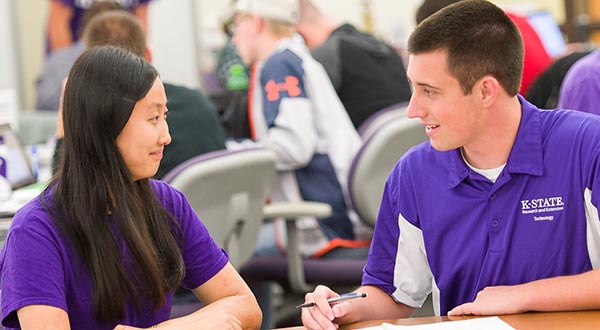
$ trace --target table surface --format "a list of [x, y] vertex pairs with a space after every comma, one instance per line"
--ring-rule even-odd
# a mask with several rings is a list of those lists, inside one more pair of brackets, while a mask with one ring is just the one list
[[[534, 312], [510, 315], [505, 315], [499, 316], [502, 320], [518, 330], [536, 330], [540, 329], [549, 330], [555, 330], [574, 329], [583, 330], [600, 329], [600, 310], [598, 311], [557, 312], [540, 313]], [[367, 321], [341, 326], [339, 330], [345, 330], [360, 329], [364, 327], [376, 326], [384, 322], [400, 325], [412, 325], [434, 323], [456, 320], [463, 320], [472, 318], [475, 316], [462, 316], [449, 318], [445, 316], [443, 317], [411, 318], [392, 320]], [[296, 327], [284, 328], [287, 330], [306, 330], [306, 328], [300, 326]]]

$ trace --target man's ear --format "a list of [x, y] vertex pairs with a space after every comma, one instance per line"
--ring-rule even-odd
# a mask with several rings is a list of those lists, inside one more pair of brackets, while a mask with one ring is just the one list
[[265, 27], [265, 19], [262, 18], [256, 15], [252, 15], [251, 19], [252, 27], [256, 33], [261, 32]]
[[144, 56], [146, 60], [150, 63], [152, 63], [152, 54], [151, 50], [147, 47], [146, 46]]
[[499, 92], [501, 91], [502, 87], [499, 82], [495, 77], [490, 75], [486, 75], [478, 81], [480, 95], [483, 106], [487, 108], [494, 104]]

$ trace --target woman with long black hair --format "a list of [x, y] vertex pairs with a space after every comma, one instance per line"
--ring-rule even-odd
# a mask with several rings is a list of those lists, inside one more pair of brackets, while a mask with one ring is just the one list
[[[125, 50], [110, 46], [100, 46], [86, 51], [77, 61], [70, 72], [64, 94], [64, 137], [60, 169], [45, 191], [16, 214], [1, 255], [2, 279], [2, 323], [8, 327], [28, 329], [133, 329], [153, 327], [164, 329], [251, 329], [259, 327], [261, 318], [260, 310], [251, 292], [228, 261], [228, 257], [215, 243], [183, 195], [163, 182], [150, 180], [158, 168], [164, 147], [171, 140], [166, 121], [167, 108], [164, 88], [156, 70], [145, 60]], [[178, 319], [168, 320], [174, 291], [179, 285], [192, 290], [206, 306], [198, 311]]]

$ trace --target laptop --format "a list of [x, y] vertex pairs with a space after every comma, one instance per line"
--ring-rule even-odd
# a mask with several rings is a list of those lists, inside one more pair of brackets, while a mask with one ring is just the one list
[[539, 11], [534, 11], [527, 14], [528, 21], [537, 33], [548, 53], [553, 57], [555, 57], [561, 54], [565, 51], [567, 46], [563, 35], [553, 15], [548, 11], [541, 10]]
[[0, 217], [7, 217], [11, 216], [22, 206], [39, 194], [43, 188], [36, 184], [37, 182], [36, 173], [31, 163], [30, 158], [26, 152], [19, 135], [15, 132], [9, 124], [0, 124], [0, 175], [5, 177], [10, 186], [12, 193], [9, 199], [0, 202]]

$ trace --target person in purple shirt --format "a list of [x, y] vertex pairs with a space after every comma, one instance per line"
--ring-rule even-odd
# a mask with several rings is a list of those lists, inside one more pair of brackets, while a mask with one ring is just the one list
[[[79, 40], [82, 27], [82, 19], [84, 12], [90, 8], [94, 2], [107, 0], [50, 0], [48, 19], [47, 44], [47, 53], [53, 52], [58, 49], [70, 46], [75, 42]], [[148, 5], [150, 0], [108, 0], [110, 2], [116, 2], [124, 9], [134, 13], [141, 21], [145, 30], [147, 30]]]
[[598, 49], [580, 59], [570, 68], [565, 77], [561, 86], [559, 97], [559, 107], [581, 111], [600, 115], [600, 49]]
[[465, 0], [443, 9], [418, 25], [408, 41], [409, 54], [408, 76], [414, 89], [408, 109], [408, 116], [421, 120], [430, 139], [405, 153], [390, 175], [385, 187], [373, 239], [359, 292], [368, 292], [368, 297], [330, 305], [326, 300], [339, 294], [322, 285], [306, 295], [305, 302], [316, 302], [316, 307], [302, 308], [302, 321], [309, 329], [335, 329], [341, 324], [372, 319], [388, 319], [408, 317], [431, 294], [436, 315], [493, 315], [540, 311], [600, 309], [600, 223], [598, 210], [600, 196], [600, 117], [569, 110], [541, 111], [518, 95], [523, 63], [523, 44], [516, 26], [500, 8], [486, 0]]
[[[64, 94], [64, 137], [61, 165], [56, 176], [44, 192], [16, 213], [0, 256], [2, 313], [2, 325], [10, 329], [114, 329], [125, 330], [149, 328], [166, 329], [257, 329], [261, 321], [261, 312], [251, 291], [228, 261], [228, 255], [217, 246], [182, 193], [162, 182], [148, 179], [156, 173], [166, 145], [171, 141], [166, 120], [167, 108], [164, 88], [156, 70], [145, 60], [123, 49], [111, 46], [100, 46], [85, 51], [75, 63], [69, 75]], [[181, 286], [193, 291], [206, 307], [184, 317], [168, 320], [175, 288]]]

